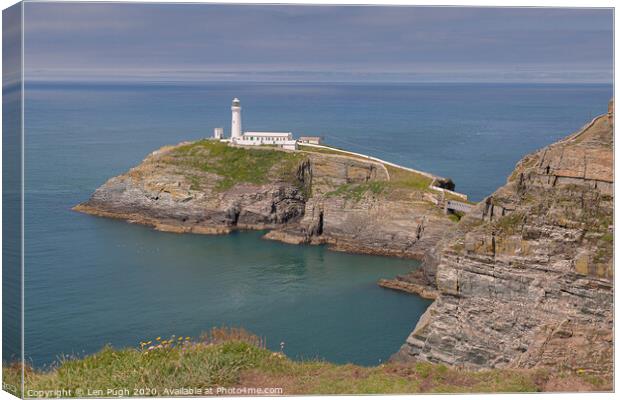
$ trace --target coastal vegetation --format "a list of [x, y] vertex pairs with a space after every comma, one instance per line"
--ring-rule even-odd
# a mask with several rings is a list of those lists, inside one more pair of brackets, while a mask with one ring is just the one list
[[[432, 179], [422, 174], [417, 173], [405, 169], [399, 168], [384, 164], [390, 178], [390, 186], [395, 187], [420, 190], [427, 190], [432, 183]], [[337, 148], [319, 148], [301, 145], [298, 147], [304, 151], [316, 153], [336, 155], [359, 159], [365, 161], [373, 161], [366, 157], [345, 153], [344, 151]]]
[[520, 231], [523, 227], [525, 223], [526, 217], [522, 212], [515, 211], [509, 214], [498, 219], [494, 224], [496, 228], [500, 233], [508, 235]]
[[429, 188], [432, 182], [432, 179], [424, 175], [403, 169], [390, 166], [386, 166], [390, 176], [390, 185], [395, 188], [400, 188], [425, 191], [430, 189]]
[[342, 184], [335, 190], [327, 193], [326, 196], [331, 197], [343, 197], [346, 199], [351, 199], [359, 202], [367, 192], [377, 195], [381, 194], [385, 190], [389, 183], [385, 181], [371, 181], [371, 182], [355, 184]]
[[[41, 390], [62, 389], [70, 392], [72, 396], [94, 394], [103, 397], [113, 395], [95, 392], [101, 388], [127, 388], [130, 395], [172, 396], [174, 388], [202, 388], [205, 394], [217, 387], [282, 388], [282, 394], [355, 394], [420, 393], [534, 392], [554, 389], [558, 385], [569, 385], [571, 389], [604, 390], [610, 383], [583, 373], [568, 375], [552, 374], [543, 370], [502, 370], [472, 371], [423, 362], [406, 364], [390, 363], [372, 367], [364, 367], [351, 364], [339, 365], [319, 360], [293, 361], [280, 352], [275, 352], [266, 348], [264, 340], [241, 329], [216, 328], [196, 340], [186, 337], [157, 338], [143, 341], [138, 348], [117, 349], [106, 347], [97, 353], [78, 359], [66, 359], [50, 370], [40, 372], [27, 367], [24, 373], [26, 397]], [[21, 395], [19, 387], [21, 368], [16, 364], [3, 367], [4, 379], [18, 389], [15, 395]], [[135, 392], [133, 388], [140, 389], [148, 388], [148, 392]]]
[[303, 144], [298, 146], [299, 150], [308, 152], [315, 153], [335, 155], [354, 158], [366, 161], [369, 161], [369, 158], [360, 155], [350, 154], [345, 150], [337, 147], [324, 145], [321, 145], [325, 147], [318, 147], [303, 145]]
[[260, 184], [267, 183], [270, 177], [287, 181], [295, 180], [294, 166], [304, 159], [302, 154], [282, 151], [271, 148], [247, 148], [235, 147], [218, 141], [208, 140], [201, 140], [183, 145], [176, 148], [167, 155], [166, 159], [168, 163], [185, 167], [193, 187], [199, 189], [202, 184], [198, 174], [192, 172], [192, 170], [216, 174], [221, 178], [217, 183], [215, 188], [222, 191], [230, 188], [239, 183], [249, 183]]
[[448, 217], [454, 222], [459, 222], [461, 219], [465, 214], [461, 212], [455, 212], [448, 215]]
[[[392, 198], [401, 198], [409, 196], [412, 192], [422, 193], [430, 190], [429, 187], [432, 183], [432, 179], [418, 173], [400, 168], [384, 165], [389, 176], [389, 180], [381, 181], [380, 180], [358, 183], [346, 183], [341, 185], [332, 191], [327, 193], [327, 197], [341, 197], [358, 201], [362, 199], [366, 193], [374, 195], [383, 195]], [[329, 151], [328, 149], [316, 149], [323, 150]]]
[[365, 195], [380, 196], [394, 200], [420, 200], [423, 193], [431, 191], [430, 186], [433, 180], [421, 174], [410, 171], [389, 166], [386, 166], [390, 179], [383, 181], [379, 180], [359, 183], [346, 183], [339, 186], [326, 194], [329, 197], [342, 197], [348, 200], [360, 201]]
[[[402, 200], [405, 199], [411, 199], [411, 193], [435, 192], [432, 188], [434, 180], [427, 175], [403, 168], [401, 168], [371, 160], [367, 157], [361, 155], [351, 154], [344, 150], [334, 147], [325, 146], [321, 148], [310, 146], [299, 145], [299, 149], [305, 152], [334, 155], [378, 163], [382, 165], [385, 169], [389, 177], [388, 181], [360, 183], [354, 184], [348, 183], [344, 184], [327, 194], [329, 197], [340, 196], [357, 201], [361, 200], [366, 193], [374, 195], [382, 194], [386, 197]], [[445, 194], [446, 199], [454, 200], [474, 205], [477, 203], [466, 200], [447, 191]], [[456, 222], [461, 218], [451, 217], [450, 219]]]

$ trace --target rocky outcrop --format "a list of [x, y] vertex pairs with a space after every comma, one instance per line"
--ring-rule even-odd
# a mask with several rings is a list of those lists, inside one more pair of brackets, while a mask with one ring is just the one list
[[378, 281], [378, 285], [384, 288], [415, 294], [423, 298], [434, 300], [439, 296], [439, 292], [433, 285], [429, 285], [423, 276], [423, 269], [418, 269], [405, 276], [398, 276], [394, 279], [381, 279]]
[[438, 293], [437, 299], [425, 313], [394, 359], [402, 361], [422, 360], [476, 368], [499, 367], [529, 368], [542, 366], [604, 375], [612, 372], [613, 346], [613, 134], [612, 119], [605, 115], [595, 119], [576, 134], [525, 157], [518, 164], [506, 184], [473, 209], [426, 257], [421, 275], [401, 278], [404, 282], [433, 285]]
[[327, 244], [337, 250], [415, 258], [421, 258], [454, 223], [429, 200], [429, 193], [416, 179], [428, 179], [401, 171], [392, 177], [384, 164], [359, 158], [313, 152], [291, 152], [261, 148], [241, 149], [210, 141], [202, 141], [165, 147], [149, 155], [141, 164], [122, 175], [112, 178], [94, 192], [89, 200], [75, 207], [77, 211], [149, 225], [163, 231], [215, 234], [224, 234], [236, 229], [269, 229], [266, 238], [291, 243]]
[[407, 257], [422, 259], [427, 250], [433, 246], [453, 223], [434, 206], [424, 201], [393, 200], [388, 197], [371, 195], [362, 199], [348, 198], [344, 196], [315, 196], [306, 203], [304, 215], [298, 223], [275, 230], [267, 234], [266, 238], [292, 243], [328, 244], [334, 249], [342, 251], [368, 253], [381, 255]]

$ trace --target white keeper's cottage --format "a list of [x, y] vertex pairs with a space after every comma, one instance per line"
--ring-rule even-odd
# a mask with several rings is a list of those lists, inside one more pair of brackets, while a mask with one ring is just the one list
[[223, 141], [238, 145], [247, 146], [270, 145], [278, 146], [286, 149], [293, 150], [297, 149], [297, 140], [294, 140], [292, 132], [256, 132], [250, 131], [242, 132], [241, 106], [239, 98], [233, 98], [231, 109], [232, 114], [231, 125], [231, 134], [230, 139], [223, 139], [223, 132], [221, 128], [216, 128], [214, 132], [214, 139]]

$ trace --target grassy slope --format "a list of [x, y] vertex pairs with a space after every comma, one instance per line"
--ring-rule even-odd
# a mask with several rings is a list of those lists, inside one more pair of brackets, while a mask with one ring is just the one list
[[[331, 192], [327, 193], [327, 196], [339, 196], [358, 201], [367, 193], [371, 193], [375, 195], [383, 194], [387, 196], [402, 191], [427, 191], [432, 179], [420, 174], [394, 167], [385, 166], [390, 176], [390, 181], [375, 181], [363, 183], [349, 183], [341, 185]], [[299, 149], [309, 152], [345, 156], [364, 161], [368, 161], [368, 159], [363, 157], [345, 154], [335, 150], [308, 147], [302, 145]]]
[[[561, 376], [538, 371], [497, 370], [474, 372], [425, 363], [403, 365], [389, 364], [372, 367], [363, 367], [349, 364], [339, 365], [318, 361], [293, 361], [280, 354], [265, 349], [261, 340], [240, 330], [214, 330], [215, 335], [205, 336], [199, 341], [152, 341], [161, 348], [147, 349], [151, 344], [143, 344], [140, 349], [117, 350], [107, 347], [95, 354], [81, 359], [65, 360], [53, 370], [44, 372], [27, 369], [25, 375], [25, 390], [67, 389], [74, 393], [103, 388], [128, 388], [131, 395], [135, 387], [156, 389], [150, 394], [166, 395], [165, 388], [264, 387], [282, 388], [284, 394], [352, 394], [433, 392], [437, 393], [468, 392], [527, 392], [540, 391], [546, 388], [569, 390], [597, 390], [608, 389], [610, 384], [599, 379], [585, 375]], [[16, 366], [4, 366], [4, 381], [18, 387], [20, 369]]]
[[201, 184], [199, 174], [192, 174], [192, 171], [215, 173], [222, 178], [215, 187], [220, 190], [225, 190], [241, 182], [259, 184], [267, 183], [271, 179], [278, 179], [290, 181], [294, 180], [295, 166], [304, 158], [302, 154], [282, 151], [269, 148], [257, 148], [249, 149], [229, 146], [225, 143], [209, 140], [202, 140], [181, 146], [166, 155], [165, 162], [186, 167], [193, 186], [198, 190]]
[[[433, 180], [421, 174], [387, 165], [385, 166], [390, 176], [390, 185], [394, 187], [423, 190], [427, 190], [432, 181]], [[325, 154], [330, 154], [349, 157], [362, 160], [363, 161], [369, 161], [369, 158], [344, 153], [334, 148], [334, 150], [322, 148], [317, 148], [301, 145], [298, 147], [304, 151]]]
[[349, 157], [366, 161], [370, 160], [366, 157], [356, 155], [347, 153], [345, 153], [346, 150], [341, 149], [334, 147], [330, 149], [324, 148], [320, 148], [303, 145], [299, 145], [298, 148], [300, 150], [310, 152], [324, 154], [330, 154]]
[[419, 174], [409, 171], [399, 169], [387, 166], [390, 177], [390, 181], [374, 181], [362, 183], [349, 183], [341, 185], [332, 192], [327, 193], [327, 196], [339, 196], [359, 201], [366, 193], [371, 193], [375, 195], [381, 194], [385, 197], [397, 199], [402, 198], [406, 198], [407, 194], [414, 192], [424, 192], [429, 190], [431, 179]]
[[[328, 194], [328, 196], [341, 196], [349, 199], [360, 200], [366, 193], [391, 195], [397, 197], [402, 197], [403, 193], [407, 192], [416, 191], [421, 192], [432, 191], [429, 187], [432, 182], [431, 178], [415, 172], [387, 165], [385, 166], [390, 176], [390, 181], [379, 181], [357, 184], [344, 184]], [[330, 154], [349, 157], [365, 161], [369, 158], [353, 155], [343, 153], [336, 148], [332, 149], [318, 148], [300, 145], [299, 148], [304, 151], [325, 154]], [[473, 204], [477, 203], [468, 201], [447, 192], [446, 198]]]

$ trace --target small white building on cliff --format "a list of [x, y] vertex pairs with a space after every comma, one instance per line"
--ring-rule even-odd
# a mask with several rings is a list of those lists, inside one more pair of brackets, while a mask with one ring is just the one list
[[223, 141], [242, 146], [256, 146], [265, 145], [276, 146], [291, 150], [297, 149], [297, 140], [294, 139], [291, 132], [249, 132], [251, 131], [242, 132], [241, 106], [238, 98], [233, 98], [231, 109], [232, 114], [231, 125], [231, 134], [230, 139], [224, 139], [222, 130], [218, 127], [214, 132], [214, 139]]
[[241, 138], [236, 140], [235, 143], [241, 145], [279, 145], [284, 146], [293, 142], [297, 142], [294, 140], [291, 132], [244, 132]]
[[300, 136], [298, 140], [299, 143], [314, 144], [318, 145], [322, 144], [322, 137], [318, 136]]

